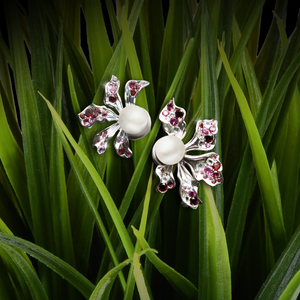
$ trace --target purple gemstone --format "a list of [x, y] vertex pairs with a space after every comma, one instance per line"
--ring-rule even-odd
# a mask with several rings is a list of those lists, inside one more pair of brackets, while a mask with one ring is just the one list
[[135, 89], [136, 87], [136, 85], [134, 81], [130, 81], [129, 84], [129, 88], [131, 89]]
[[126, 151], [125, 154], [126, 157], [128, 158], [132, 156], [132, 153], [128, 151]]
[[189, 191], [189, 194], [188, 192], [189, 197], [194, 198], [196, 195], [195, 191]]
[[177, 120], [179, 119], [173, 118], [170, 119], [170, 123], [173, 127], [174, 126], [178, 125], [179, 121]]
[[212, 178], [219, 178], [220, 177], [220, 173], [218, 172], [213, 172], [212, 176], [214, 177]]
[[214, 172], [213, 168], [209, 166], [205, 166], [204, 171], [205, 173], [209, 175], [213, 173]]
[[174, 109], [174, 105], [172, 101], [168, 103], [167, 106], [168, 111], [172, 111]]

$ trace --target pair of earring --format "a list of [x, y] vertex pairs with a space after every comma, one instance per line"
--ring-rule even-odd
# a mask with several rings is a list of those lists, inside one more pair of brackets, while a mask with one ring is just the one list
[[[186, 133], [186, 124], [184, 120], [186, 113], [183, 108], [176, 106], [174, 98], [164, 107], [159, 116], [163, 129], [168, 135], [158, 140], [153, 147], [152, 152], [152, 156], [154, 161], [157, 165], [155, 172], [161, 181], [156, 188], [157, 192], [164, 193], [175, 187], [176, 183], [173, 174], [173, 166], [177, 164], [177, 176], [180, 182], [179, 190], [183, 206], [195, 209], [202, 202], [198, 195], [199, 180], [204, 180], [208, 185], [213, 186], [223, 183], [222, 170], [222, 165], [219, 160], [219, 155], [213, 152], [199, 155], [188, 155], [188, 151], [197, 150], [208, 151], [214, 149], [216, 140], [215, 137], [218, 131], [218, 125], [216, 120], [199, 120], [196, 125], [195, 133], [191, 140], [185, 145], [182, 141]], [[104, 104], [113, 108], [119, 113], [118, 115], [108, 107], [91, 104], [78, 114], [81, 125], [90, 129], [96, 122], [117, 121], [94, 136], [92, 146], [97, 148], [97, 153], [102, 154], [106, 151], [109, 140], [119, 131], [114, 141], [114, 147], [118, 155], [129, 159], [133, 154], [129, 146], [129, 140], [135, 140], [140, 139], [148, 133], [151, 127], [151, 120], [148, 112], [144, 109], [135, 105], [136, 98], [141, 90], [150, 83], [143, 80], [131, 80], [126, 83], [125, 88], [125, 109], [123, 106], [121, 98], [118, 92], [120, 86], [120, 82], [117, 77], [113, 76], [105, 86]]]

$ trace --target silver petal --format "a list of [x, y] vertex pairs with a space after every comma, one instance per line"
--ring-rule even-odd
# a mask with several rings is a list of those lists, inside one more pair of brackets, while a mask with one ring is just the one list
[[179, 163], [178, 166], [178, 170], [177, 175], [180, 181], [180, 185], [179, 190], [182, 201], [182, 205], [185, 207], [190, 207], [193, 209], [197, 209], [197, 208], [202, 202], [198, 195], [198, 190], [199, 182], [193, 178], [183, 163]]
[[221, 162], [219, 160], [219, 155], [213, 152], [201, 155], [193, 156], [189, 155], [185, 155], [184, 162], [188, 165], [191, 170], [193, 175], [198, 181], [203, 180], [210, 186], [215, 186], [223, 183], [223, 177], [221, 173], [223, 169]]
[[129, 147], [129, 142], [128, 135], [122, 130], [121, 129], [114, 141], [114, 146], [117, 154], [122, 157], [127, 158], [133, 157], [132, 156], [133, 154], [130, 148]]
[[200, 120], [197, 122], [195, 132], [193, 138], [185, 145], [186, 151], [197, 150], [207, 151], [212, 150], [215, 146], [216, 138], [215, 140], [215, 135], [218, 131], [218, 126], [217, 121], [212, 119], [213, 120]]
[[98, 133], [94, 136], [92, 146], [97, 148], [97, 152], [100, 154], [102, 154], [106, 151], [109, 140], [113, 137], [116, 132], [116, 131], [120, 129], [119, 122], [115, 123], [103, 130]]
[[186, 113], [184, 109], [175, 105], [175, 102], [173, 97], [169, 102], [164, 108], [161, 112], [159, 116], [160, 121], [163, 123], [163, 128], [165, 132], [169, 135], [174, 135], [181, 139], [185, 136], [186, 132], [186, 124], [184, 120]]
[[112, 75], [112, 77], [110, 81], [105, 85], [105, 90], [104, 101], [103, 99], [104, 104], [111, 107], [115, 109], [119, 112], [123, 109], [123, 106], [122, 101], [118, 92], [120, 84], [120, 82], [118, 78], [116, 76]]
[[131, 105], [135, 105], [135, 102], [138, 95], [142, 89], [150, 84], [148, 81], [142, 80], [131, 80], [127, 82], [125, 86], [125, 106]]
[[173, 174], [173, 166], [171, 165], [158, 165], [156, 168], [155, 172], [158, 177], [159, 177], [160, 181], [159, 185], [156, 187], [156, 191], [161, 193], [165, 193], [169, 190], [167, 189], [173, 189], [176, 185], [176, 183]]
[[103, 123], [104, 122], [109, 121], [114, 121], [118, 120], [118, 116], [110, 109], [104, 106], [98, 106], [94, 104], [92, 104], [88, 106], [81, 112], [78, 115], [79, 120], [82, 126], [89, 128], [90, 128], [97, 122]]

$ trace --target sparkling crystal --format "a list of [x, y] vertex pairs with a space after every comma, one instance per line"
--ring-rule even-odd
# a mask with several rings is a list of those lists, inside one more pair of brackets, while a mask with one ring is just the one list
[[92, 115], [92, 111], [89, 109], [88, 108], [85, 112], [85, 114], [87, 117], [91, 117]]
[[195, 191], [191, 190], [193, 191], [189, 191], [188, 193], [189, 197], [194, 198], [196, 195]]
[[208, 175], [213, 173], [214, 172], [213, 168], [209, 166], [205, 166], [204, 171], [207, 175], [208, 173]]
[[203, 129], [202, 127], [202, 133], [206, 135], [207, 134], [209, 133], [208, 129], [204, 127]]
[[120, 149], [119, 147], [118, 153], [121, 155], [123, 155], [126, 151], [125, 147], [121, 147]]
[[167, 110], [164, 110], [162, 113], [163, 116], [166, 117], [170, 114], [169, 113]]
[[179, 109], [177, 109], [175, 113], [176, 118], [182, 118], [184, 114], [183, 111], [182, 111]]
[[160, 183], [157, 188], [159, 188], [157, 189], [161, 192], [166, 192], [168, 188], [167, 184], [161, 183]]
[[172, 101], [168, 103], [167, 106], [168, 111], [172, 111], [174, 109], [174, 105]]
[[219, 162], [215, 162], [217, 163], [214, 163], [213, 168], [216, 172], [219, 168], [220, 170], [221, 164]]
[[213, 140], [213, 136], [205, 136], [205, 142], [207, 143], [211, 143]]
[[190, 204], [193, 205], [198, 205], [200, 201], [198, 199], [194, 198], [190, 199]]
[[209, 130], [211, 133], [215, 133], [216, 131], [216, 127], [215, 126], [211, 126], [209, 129]]
[[167, 184], [170, 189], [174, 187], [174, 182], [171, 180], [170, 179], [167, 183]]
[[111, 96], [110, 96], [108, 100], [112, 103], [115, 103], [117, 101], [117, 97], [113, 95]]
[[170, 123], [173, 127], [174, 126], [178, 125], [179, 121], [177, 120], [179, 119], [173, 118], [170, 119]]
[[135, 89], [136, 87], [136, 85], [134, 81], [130, 81], [129, 84], [129, 88], [131, 89]]

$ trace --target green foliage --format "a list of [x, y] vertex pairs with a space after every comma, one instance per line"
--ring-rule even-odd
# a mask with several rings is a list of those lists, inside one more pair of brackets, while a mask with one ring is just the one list
[[[0, 36], [0, 299], [127, 299], [273, 299], [297, 299], [300, 291], [300, 203], [299, 199], [300, 143], [300, 19], [289, 36], [284, 28], [290, 16], [287, 12], [287, 1], [277, 0], [273, 10], [273, 19], [266, 37], [260, 35], [264, 18], [264, 1], [230, 0], [170, 1], [168, 12], [159, 0], [73, 1], [45, 1], [29, 0], [25, 7], [17, 0], [7, 0], [0, 4], [7, 23]], [[198, 191], [203, 203], [196, 211], [181, 207], [177, 188], [161, 195], [155, 191], [158, 181], [153, 174], [151, 151], [155, 141], [163, 135], [158, 115], [162, 108], [173, 97], [187, 112], [187, 127], [186, 142], [194, 134], [196, 120], [214, 118], [218, 120], [219, 128], [215, 150], [219, 155], [223, 165], [224, 185], [213, 188], [201, 183]], [[93, 135], [108, 125], [99, 123], [89, 130], [80, 126], [76, 115], [90, 103], [102, 105], [105, 84], [113, 74], [121, 80], [121, 93], [127, 80], [144, 79], [151, 83], [138, 97], [137, 104], [149, 110], [153, 126], [146, 137], [131, 144], [135, 156], [131, 159], [120, 159], [109, 146], [107, 153], [99, 156], [91, 145]]]

